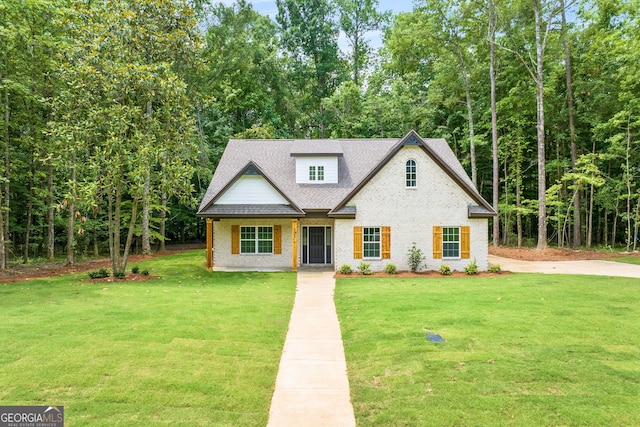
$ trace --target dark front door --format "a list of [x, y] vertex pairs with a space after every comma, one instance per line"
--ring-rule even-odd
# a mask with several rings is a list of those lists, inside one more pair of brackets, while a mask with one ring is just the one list
[[308, 231], [309, 251], [309, 263], [325, 263], [325, 227], [309, 227]]

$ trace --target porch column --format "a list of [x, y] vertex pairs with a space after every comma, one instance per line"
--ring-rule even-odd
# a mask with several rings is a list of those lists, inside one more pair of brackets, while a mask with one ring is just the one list
[[297, 271], [298, 267], [298, 262], [297, 258], [298, 250], [297, 251], [298, 245], [298, 219], [292, 219], [292, 271]]
[[213, 267], [213, 255], [212, 251], [213, 243], [213, 218], [207, 218], [206, 221], [206, 263], [208, 271], [212, 271]]

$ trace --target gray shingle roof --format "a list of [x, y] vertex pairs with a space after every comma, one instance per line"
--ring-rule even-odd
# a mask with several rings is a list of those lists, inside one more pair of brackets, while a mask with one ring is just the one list
[[[493, 211], [486, 201], [479, 195], [462, 166], [444, 139], [422, 139], [413, 131], [403, 138], [371, 139], [299, 140], [230, 140], [226, 148], [198, 210], [198, 215], [208, 216], [223, 214], [217, 209], [223, 209], [226, 215], [232, 215], [233, 205], [222, 207], [213, 203], [247, 165], [253, 162], [271, 183], [297, 207], [303, 210], [335, 210], [345, 214], [344, 206], [353, 195], [400, 149], [404, 142], [418, 140], [429, 155], [481, 205], [487, 210]], [[295, 154], [306, 155], [332, 154], [338, 156], [339, 179], [337, 184], [296, 184]], [[292, 209], [296, 214], [291, 216], [299, 216], [299, 211]], [[247, 212], [247, 208], [241, 212]]]
[[244, 204], [240, 205], [234, 204], [229, 204], [227, 205], [209, 205], [204, 211], [200, 212], [201, 215], [212, 216], [221, 218], [224, 217], [251, 217], [260, 216], [281, 217], [285, 217], [289, 218], [294, 217], [302, 217], [305, 215], [288, 205], [260, 204]]

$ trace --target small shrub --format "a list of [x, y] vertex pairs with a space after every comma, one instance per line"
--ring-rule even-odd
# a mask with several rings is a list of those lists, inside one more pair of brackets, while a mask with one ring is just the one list
[[339, 272], [343, 274], [352, 274], [353, 272], [353, 271], [350, 265], [345, 263], [346, 264], [342, 264], [339, 269]]
[[501, 273], [501, 269], [500, 265], [496, 264], [495, 265], [491, 265], [489, 268], [489, 272], [492, 273]]
[[443, 275], [450, 275], [452, 274], [452, 270], [450, 266], [446, 264], [442, 264], [439, 269], [439, 273]]
[[475, 258], [474, 261], [473, 261], [466, 266], [464, 270], [467, 275], [473, 275], [478, 274], [478, 268]]
[[426, 258], [423, 254], [422, 250], [416, 247], [416, 243], [414, 241], [411, 248], [408, 251], [408, 258], [409, 262], [410, 270], [414, 273], [418, 271], [422, 268], [426, 266], [425, 262]]
[[371, 269], [370, 268], [370, 263], [369, 263], [362, 261], [361, 261], [358, 267], [358, 271], [363, 275], [371, 275], [372, 273]]
[[149, 275], [149, 271], [146, 269], [144, 270], [142, 270], [141, 273], [142, 275], [147, 276]]
[[125, 272], [123, 271], [119, 271], [115, 273], [114, 272], [114, 277], [118, 279], [124, 279], [125, 277]]
[[102, 268], [94, 271], [90, 271], [88, 274], [91, 279], [97, 279], [109, 277], [110, 274], [106, 268]]
[[138, 266], [134, 266], [133, 268], [132, 266], [131, 272], [134, 274], [138, 274], [140, 272], [140, 268]]
[[396, 264], [391, 263], [387, 263], [384, 270], [387, 274], [396, 274], [398, 273]]

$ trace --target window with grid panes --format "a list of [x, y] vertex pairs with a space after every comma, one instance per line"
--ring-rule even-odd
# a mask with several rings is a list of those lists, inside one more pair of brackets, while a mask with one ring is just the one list
[[268, 254], [273, 253], [273, 226], [242, 226], [240, 236], [241, 253], [246, 254]]
[[416, 187], [417, 185], [417, 165], [415, 160], [408, 160], [406, 163], [406, 187]]
[[363, 227], [363, 254], [364, 258], [380, 258], [381, 254], [381, 236], [380, 227]]
[[443, 227], [442, 236], [442, 251], [443, 258], [460, 258], [460, 227]]

